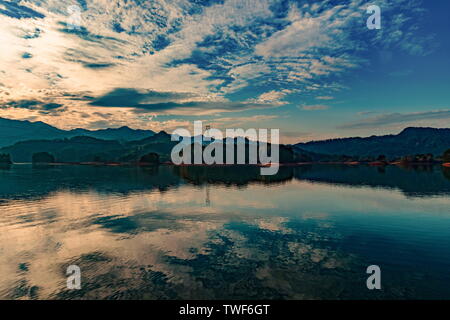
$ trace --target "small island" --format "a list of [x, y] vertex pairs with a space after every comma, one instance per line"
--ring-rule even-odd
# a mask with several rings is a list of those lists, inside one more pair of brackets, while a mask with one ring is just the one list
[[34, 153], [32, 156], [32, 163], [35, 164], [46, 164], [55, 163], [55, 157], [51, 154], [47, 152], [41, 152], [37, 153]]

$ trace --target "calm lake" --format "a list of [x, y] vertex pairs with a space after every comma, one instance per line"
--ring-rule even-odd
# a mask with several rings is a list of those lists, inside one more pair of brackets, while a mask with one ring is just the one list
[[[414, 168], [323, 165], [281, 167], [278, 176], [260, 177], [258, 167], [181, 167], [165, 166], [144, 168], [126, 167], [64, 166], [36, 167], [27, 164], [0, 168], [0, 298], [13, 299], [381, 299], [407, 299], [450, 298], [450, 169], [439, 166]], [[66, 268], [74, 264], [81, 268], [81, 290], [68, 290], [66, 284]], [[371, 265], [380, 265], [382, 290], [368, 290], [366, 268]]]

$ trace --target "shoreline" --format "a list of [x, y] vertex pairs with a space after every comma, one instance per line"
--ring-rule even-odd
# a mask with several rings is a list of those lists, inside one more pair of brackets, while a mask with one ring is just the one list
[[[125, 162], [65, 162], [43, 163], [36, 163], [26, 162], [24, 163], [6, 163], [4, 164], [0, 163], [0, 166], [23, 165], [52, 166], [110, 166], [133, 167], [150, 167], [163, 166], [196, 167], [249, 167], [247, 166], [256, 167], [270, 167], [270, 165], [256, 164], [214, 164], [210, 165], [206, 164], [186, 164], [176, 165], [170, 162], [165, 162], [157, 164], [147, 163]], [[378, 167], [393, 166], [407, 167], [410, 166], [433, 166], [438, 165], [450, 168], [450, 163], [438, 162], [410, 162], [406, 163], [402, 162], [381, 162], [377, 161], [373, 162], [361, 162], [357, 161], [347, 162], [323, 162], [317, 161], [315, 162], [281, 163], [277, 164], [281, 167], [292, 167], [308, 165], [329, 165], [366, 166]]]

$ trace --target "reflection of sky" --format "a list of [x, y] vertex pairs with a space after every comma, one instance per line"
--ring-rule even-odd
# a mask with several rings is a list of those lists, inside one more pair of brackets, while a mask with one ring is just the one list
[[[295, 268], [289, 260], [305, 261], [327, 269], [349, 268], [350, 257], [315, 245], [307, 240], [332, 238], [340, 242], [346, 229], [363, 230], [369, 234], [382, 234], [396, 238], [405, 245], [412, 241], [420, 247], [442, 249], [442, 242], [448, 235], [450, 198], [446, 197], [420, 198], [408, 199], [399, 191], [368, 188], [354, 188], [296, 181], [277, 186], [251, 185], [244, 188], [204, 187], [183, 186], [164, 192], [138, 192], [127, 195], [59, 191], [42, 198], [33, 200], [9, 200], [1, 204], [0, 229], [0, 296], [8, 296], [21, 280], [24, 286], [39, 286], [39, 298], [49, 297], [65, 286], [64, 267], [78, 260], [86, 269], [86, 277], [93, 279], [102, 274], [116, 274], [128, 284], [117, 290], [143, 286], [137, 270], [141, 267], [164, 274], [168, 283], [175, 287], [190, 286], [192, 297], [206, 291], [194, 270], [199, 267], [195, 261], [202, 255], [215, 259], [214, 245], [219, 246], [233, 241], [226, 254], [246, 261], [259, 261], [260, 267], [253, 269], [258, 280], [283, 292], [289, 292], [271, 266], [270, 251], [279, 246], [286, 247], [292, 258], [283, 255], [276, 258], [275, 263]], [[81, 257], [96, 253], [106, 257], [106, 262], [82, 262]], [[304, 242], [295, 237], [313, 223], [319, 229], [310, 231]], [[110, 293], [105, 287], [92, 292], [92, 296], [102, 297]], [[208, 188], [210, 202], [206, 203], [206, 188]], [[271, 244], [263, 245], [267, 239], [273, 239]], [[415, 243], [421, 238], [424, 243]], [[219, 260], [217, 264], [228, 262]]]

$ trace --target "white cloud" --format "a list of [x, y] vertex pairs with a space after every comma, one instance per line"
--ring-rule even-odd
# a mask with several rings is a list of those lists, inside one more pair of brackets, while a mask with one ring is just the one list
[[[233, 104], [239, 110], [245, 102], [249, 108], [262, 107], [257, 103], [284, 104], [283, 98], [291, 92], [316, 92], [324, 96], [330, 91], [342, 90], [343, 86], [333, 77], [358, 67], [365, 61], [354, 54], [364, 47], [360, 39], [351, 38], [356, 23], [365, 19], [365, 8], [368, 1], [354, 0], [333, 7], [329, 1], [312, 4], [291, 4], [286, 16], [272, 9], [281, 3], [275, 0], [229, 0], [208, 6], [202, 6], [187, 0], [128, 1], [124, 0], [86, 0], [86, 7], [81, 12], [83, 31], [77, 34], [64, 31], [68, 17], [67, 7], [75, 2], [71, 0], [21, 1], [21, 3], [45, 15], [43, 19], [17, 19], [0, 14], [2, 49], [0, 53], [0, 104], [26, 99], [64, 104], [69, 109], [60, 120], [69, 127], [72, 123], [89, 124], [89, 118], [74, 119], [81, 109], [89, 108], [85, 99], [68, 99], [67, 94], [73, 95], [98, 97], [116, 88], [133, 88], [158, 91], [189, 92], [196, 95], [204, 104], [198, 108], [180, 108], [156, 112], [154, 114], [200, 115], [232, 111]], [[393, 20], [394, 30], [388, 26], [373, 41], [386, 47], [397, 46], [414, 53], [424, 53], [425, 40], [415, 41], [406, 25], [408, 21], [405, 10]], [[224, 98], [227, 94], [261, 85], [274, 89], [242, 103], [233, 103]], [[420, 9], [402, 0], [395, 4], [385, 0], [379, 0], [380, 5], [388, 12], [402, 6], [412, 11]], [[22, 116], [45, 120], [49, 117], [29, 110], [20, 110]], [[201, 61], [188, 60], [197, 52], [212, 54]], [[119, 109], [109, 110], [119, 121], [128, 122]], [[6, 116], [18, 110], [0, 109], [0, 116]], [[209, 46], [200, 47], [199, 43], [209, 39]], [[158, 48], [157, 39], [167, 42]], [[23, 59], [25, 52], [29, 58]]]
[[257, 102], [264, 103], [274, 103], [283, 104], [287, 102], [280, 101], [284, 98], [284, 97], [292, 92], [293, 91], [289, 90], [285, 89], [286, 90], [278, 91], [274, 90], [266, 92], [260, 95], [256, 100]]
[[325, 110], [329, 109], [329, 106], [323, 105], [308, 105], [306, 106], [301, 106], [301, 108], [302, 110], [311, 111]]
[[444, 109], [440, 110], [435, 110], [418, 112], [402, 113], [390, 113], [366, 118], [352, 122], [344, 124], [338, 127], [340, 129], [356, 129], [379, 128], [398, 128], [403, 127], [407, 124], [413, 126], [423, 126], [444, 127], [448, 127], [448, 123], [450, 118], [450, 109]]
[[335, 98], [331, 96], [317, 96], [316, 99], [319, 100], [332, 100]]

